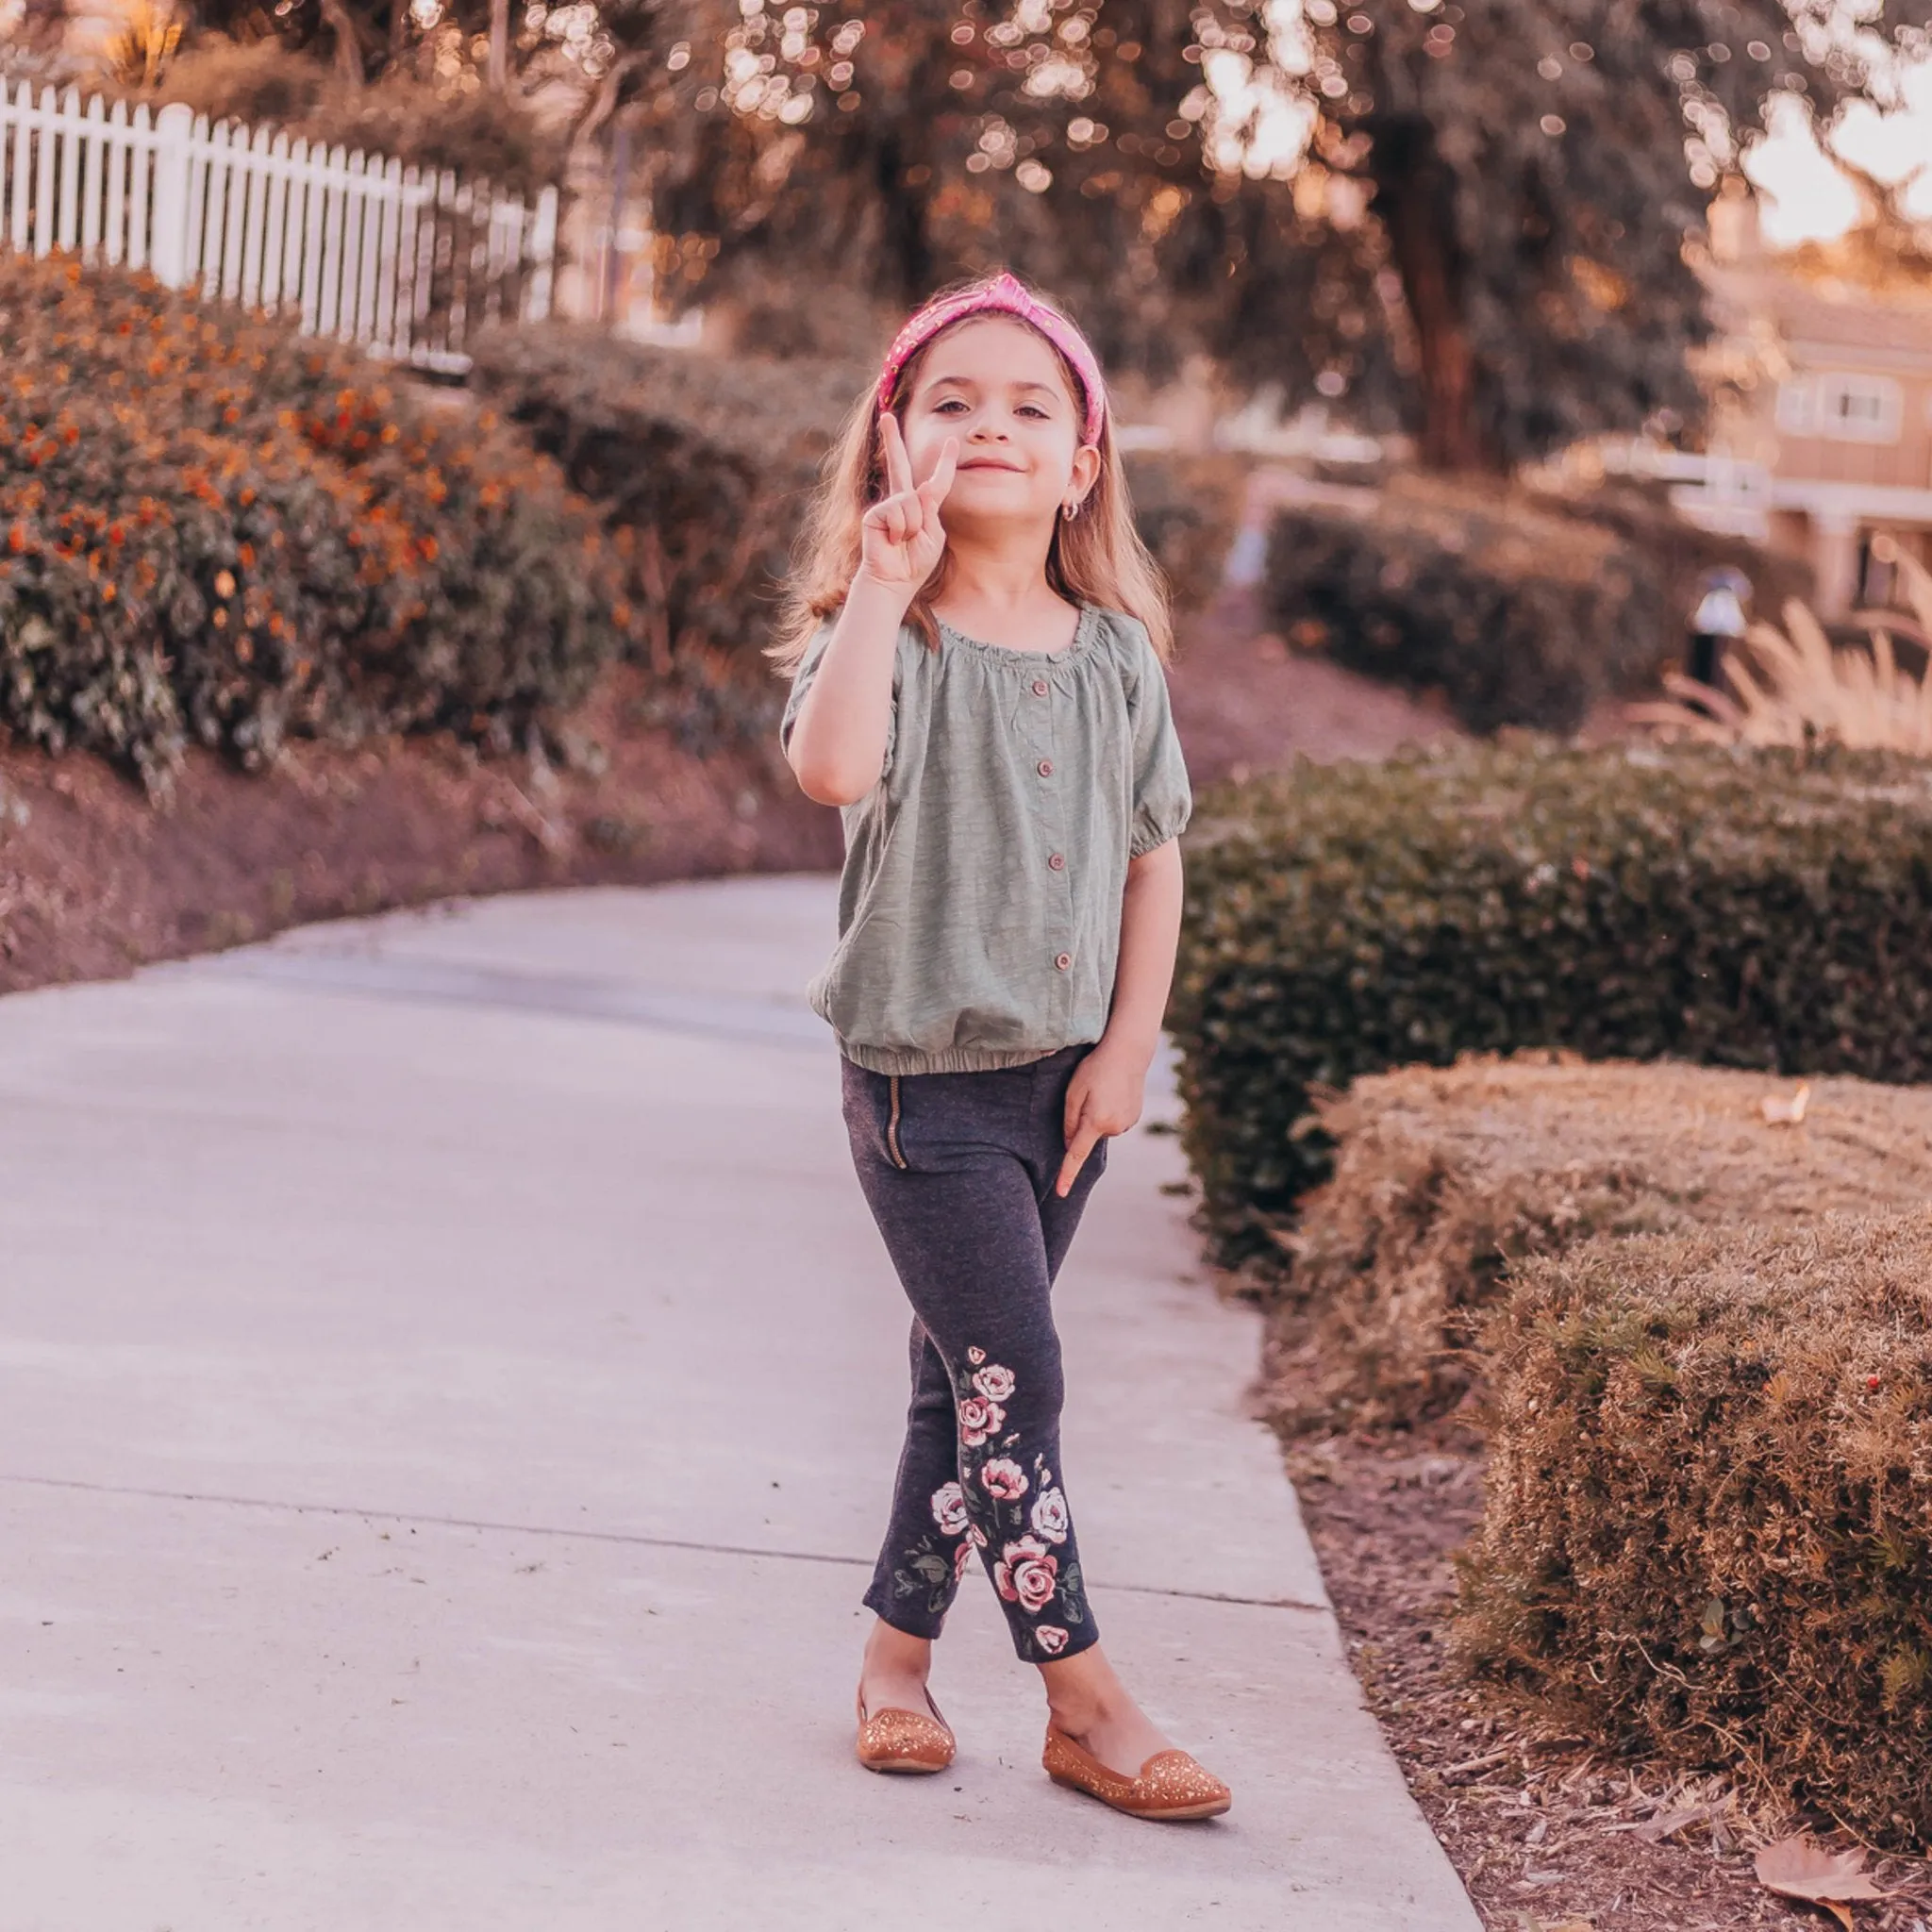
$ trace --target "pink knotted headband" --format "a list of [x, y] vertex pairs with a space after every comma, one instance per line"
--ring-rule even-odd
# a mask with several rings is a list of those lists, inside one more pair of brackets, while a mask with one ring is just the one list
[[1105, 385], [1096, 358], [1077, 328], [1068, 318], [1037, 297], [1010, 274], [1003, 273], [995, 278], [932, 300], [910, 318], [894, 340], [885, 360], [875, 394], [880, 411], [891, 408], [899, 377], [907, 362], [941, 331], [970, 317], [986, 313], [1009, 314], [1034, 327], [1069, 361], [1081, 387], [1085, 408], [1083, 443], [1097, 446], [1106, 417]]

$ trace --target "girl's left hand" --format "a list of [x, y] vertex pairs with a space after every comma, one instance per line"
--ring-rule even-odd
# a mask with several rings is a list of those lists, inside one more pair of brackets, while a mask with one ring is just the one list
[[1066, 1155], [1055, 1186], [1058, 1196], [1066, 1198], [1098, 1141], [1126, 1132], [1139, 1121], [1142, 1110], [1148, 1062], [1102, 1041], [1080, 1063], [1070, 1083], [1065, 1105]]

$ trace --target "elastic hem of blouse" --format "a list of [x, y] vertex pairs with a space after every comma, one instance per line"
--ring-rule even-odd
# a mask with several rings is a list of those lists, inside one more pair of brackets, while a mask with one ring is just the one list
[[1138, 828], [1131, 835], [1129, 844], [1129, 858], [1137, 858], [1180, 838], [1187, 829], [1187, 821], [1170, 829], [1164, 829], [1158, 826]]
[[933, 1073], [968, 1073], [999, 1071], [1027, 1065], [1051, 1057], [1059, 1047], [1004, 1049], [959, 1047], [934, 1052], [912, 1049], [891, 1049], [838, 1039], [841, 1055], [863, 1070], [888, 1076], [907, 1076]]

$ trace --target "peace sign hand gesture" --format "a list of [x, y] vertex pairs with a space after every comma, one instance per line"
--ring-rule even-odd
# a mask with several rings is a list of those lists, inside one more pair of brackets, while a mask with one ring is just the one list
[[938, 511], [953, 482], [958, 451], [958, 439], [948, 437], [929, 475], [915, 487], [911, 467], [898, 422], [890, 410], [881, 413], [880, 424], [888, 493], [866, 512], [862, 524], [862, 572], [876, 581], [913, 594], [926, 581], [941, 559], [947, 540]]

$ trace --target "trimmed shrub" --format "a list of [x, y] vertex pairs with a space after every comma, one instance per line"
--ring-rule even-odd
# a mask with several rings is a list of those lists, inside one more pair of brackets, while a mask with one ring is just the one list
[[548, 325], [491, 329], [474, 345], [475, 387], [560, 464], [573, 488], [596, 504], [625, 559], [629, 597], [642, 614], [639, 651], [655, 672], [681, 687], [684, 734], [693, 741], [766, 731], [783, 699], [761, 655], [807, 504], [826, 453], [869, 378], [867, 370], [842, 361], [768, 361], [636, 344], [589, 326]]
[[1450, 1069], [1410, 1068], [1360, 1078], [1343, 1094], [1319, 1098], [1314, 1116], [1336, 1148], [1334, 1175], [1307, 1198], [1289, 1244], [1294, 1262], [1289, 1295], [1273, 1321], [1274, 1419], [1289, 1430], [1419, 1424], [1487, 1385], [1479, 1334], [1511, 1267], [1533, 1256], [1561, 1253], [1593, 1238], [1745, 1224], [1795, 1225], [1831, 1211], [1890, 1212], [1932, 1201], [1932, 1091], [1833, 1078], [1810, 1086], [1801, 1124], [1768, 1122], [1763, 1103], [1790, 1098], [1788, 1079], [1675, 1064], [1592, 1064], [1533, 1052], [1510, 1059], [1471, 1056]]
[[1932, 1079], [1932, 767], [1889, 755], [1631, 746], [1584, 752], [1492, 744], [1375, 764], [1311, 765], [1208, 794], [1189, 844], [1188, 910], [1170, 1022], [1180, 1050], [1186, 1143], [1203, 1191], [1202, 1220], [1220, 1263], [1278, 1273], [1285, 1260], [1278, 1240], [1303, 1193], [1330, 1171], [1330, 1141], [1315, 1122], [1298, 1129], [1312, 1091], [1409, 1062], [1447, 1065], [1465, 1053], [1564, 1046], [1593, 1058], [1674, 1058], [1710, 1065], [1909, 1082]]
[[1833, 1216], [1807, 1228], [1614, 1241], [1524, 1263], [1488, 1336], [1497, 1387], [1484, 1524], [1464, 1558], [1459, 1643], [1475, 1666], [1536, 1693], [1560, 1719], [1612, 1745], [1743, 1776], [1885, 1844], [1921, 1851], [1932, 1840], [1932, 1212], [1874, 1222]]
[[1318, 503], [1285, 508], [1271, 526], [1264, 600], [1279, 629], [1324, 641], [1337, 658], [1365, 673], [1413, 687], [1441, 687], [1459, 720], [1479, 733], [1516, 724], [1566, 734], [1580, 725], [1595, 701], [1645, 688], [1682, 653], [1695, 572], [1716, 561], [1740, 562], [1757, 581], [1784, 584], [1790, 575], [1747, 544], [1697, 532], [1640, 492], [1624, 490], [1580, 501], [1406, 475], [1394, 477], [1366, 516]]
[[84, 746], [131, 766], [160, 788], [191, 740], [222, 748], [250, 765], [271, 757], [288, 730], [358, 734], [442, 724], [508, 743], [549, 709], [573, 704], [620, 649], [628, 617], [597, 521], [525, 441], [474, 410], [435, 408], [394, 389], [368, 360], [242, 314], [208, 310], [141, 275], [83, 274], [70, 259], [0, 257], [0, 321], [10, 353], [0, 381], [0, 721], [49, 750]]

